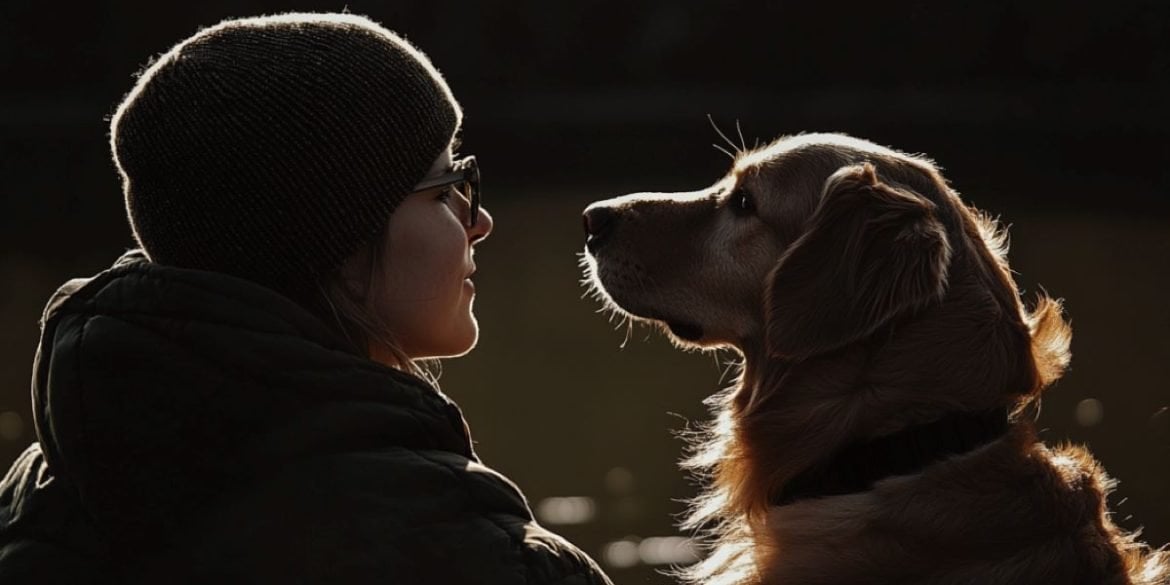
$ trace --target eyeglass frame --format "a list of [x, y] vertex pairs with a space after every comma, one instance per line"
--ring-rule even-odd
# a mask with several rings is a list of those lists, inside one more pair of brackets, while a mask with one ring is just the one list
[[463, 183], [467, 185], [467, 195], [470, 203], [467, 228], [476, 226], [482, 201], [479, 166], [473, 154], [453, 162], [452, 170], [442, 175], [420, 182], [410, 194], [413, 194], [437, 188]]

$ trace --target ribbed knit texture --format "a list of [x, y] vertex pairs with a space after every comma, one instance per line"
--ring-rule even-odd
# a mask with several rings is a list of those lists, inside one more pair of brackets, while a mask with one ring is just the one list
[[461, 112], [444, 80], [423, 54], [389, 31], [363, 17], [347, 14], [291, 14], [228, 21], [203, 30], [174, 47], [146, 69], [111, 121], [111, 148], [122, 178], [127, 210], [135, 237], [153, 261], [174, 266], [223, 272], [256, 281], [302, 301], [315, 290], [314, 282], [377, 234], [395, 209], [451, 141], [461, 121]]

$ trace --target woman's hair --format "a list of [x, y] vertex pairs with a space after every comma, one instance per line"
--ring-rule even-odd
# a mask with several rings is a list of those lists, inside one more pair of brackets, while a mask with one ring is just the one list
[[378, 346], [390, 353], [398, 368], [432, 383], [437, 383], [437, 377], [430, 369], [431, 363], [410, 358], [402, 348], [391, 329], [381, 314], [370, 305], [370, 299], [379, 298], [384, 281], [384, 269], [385, 251], [384, 247], [385, 229], [360, 248], [357, 255], [365, 260], [364, 277], [361, 283], [361, 292], [355, 292], [351, 284], [345, 278], [341, 269], [336, 269], [325, 275], [318, 284], [328, 313], [325, 320], [368, 357], [372, 356], [373, 347]]

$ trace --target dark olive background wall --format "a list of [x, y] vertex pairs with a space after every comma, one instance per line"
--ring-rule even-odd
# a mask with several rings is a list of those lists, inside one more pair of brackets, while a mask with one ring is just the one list
[[[1119, 522], [1159, 544], [1170, 541], [1170, 336], [1170, 307], [1170, 169], [1170, 11], [1163, 2], [1127, 0], [1096, 4], [994, 1], [959, 7], [936, 2], [885, 3], [606, 1], [550, 3], [531, 1], [330, 2], [208, 1], [177, 7], [149, 1], [66, 3], [7, 0], [0, 9], [0, 461], [9, 462], [35, 438], [29, 411], [28, 382], [41, 304], [61, 281], [100, 270], [132, 243], [105, 141], [106, 119], [147, 60], [198, 29], [227, 17], [292, 10], [348, 10], [369, 15], [418, 43], [444, 72], [467, 112], [463, 150], [479, 155], [497, 232], [480, 247], [477, 307], [483, 334], [474, 354], [444, 363], [443, 388], [463, 405], [484, 459], [519, 482], [535, 506], [550, 496], [591, 496], [597, 513], [585, 524], [554, 527], [604, 561], [607, 542], [677, 534], [671, 520], [694, 489], [675, 465], [683, 446], [673, 433], [707, 419], [700, 400], [723, 385], [717, 357], [676, 352], [656, 334], [639, 329], [627, 345], [579, 285], [580, 211], [589, 201], [630, 191], [690, 189], [707, 185], [727, 169], [706, 115], [730, 130], [738, 119], [749, 142], [801, 131], [841, 131], [935, 158], [963, 196], [1012, 225], [1012, 262], [1025, 293], [1043, 289], [1065, 299], [1074, 328], [1073, 369], [1044, 399], [1040, 422], [1047, 440], [1087, 443], [1121, 484], [1113, 499]], [[609, 567], [619, 582], [668, 583], [650, 567]]]

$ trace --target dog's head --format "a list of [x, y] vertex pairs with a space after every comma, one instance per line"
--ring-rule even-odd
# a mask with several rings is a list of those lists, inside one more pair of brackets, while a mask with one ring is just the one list
[[[688, 193], [640, 193], [597, 202], [585, 210], [590, 281], [614, 308], [637, 319], [665, 325], [678, 344], [703, 347], [731, 346], [753, 359], [804, 361], [879, 337], [888, 340], [891, 330], [907, 327], [921, 315], [931, 315], [935, 326], [921, 334], [937, 343], [955, 342], [954, 337], [976, 333], [983, 322], [1001, 322], [1027, 340], [1036, 320], [1023, 309], [1006, 263], [1003, 239], [992, 222], [961, 202], [930, 161], [838, 134], [812, 134], [789, 137], [738, 156], [729, 174], [708, 188]], [[1053, 352], [1038, 361], [1035, 379], [1023, 385], [1038, 386], [1058, 376], [1067, 356]], [[1055, 342], [1050, 335], [1038, 345]]]

